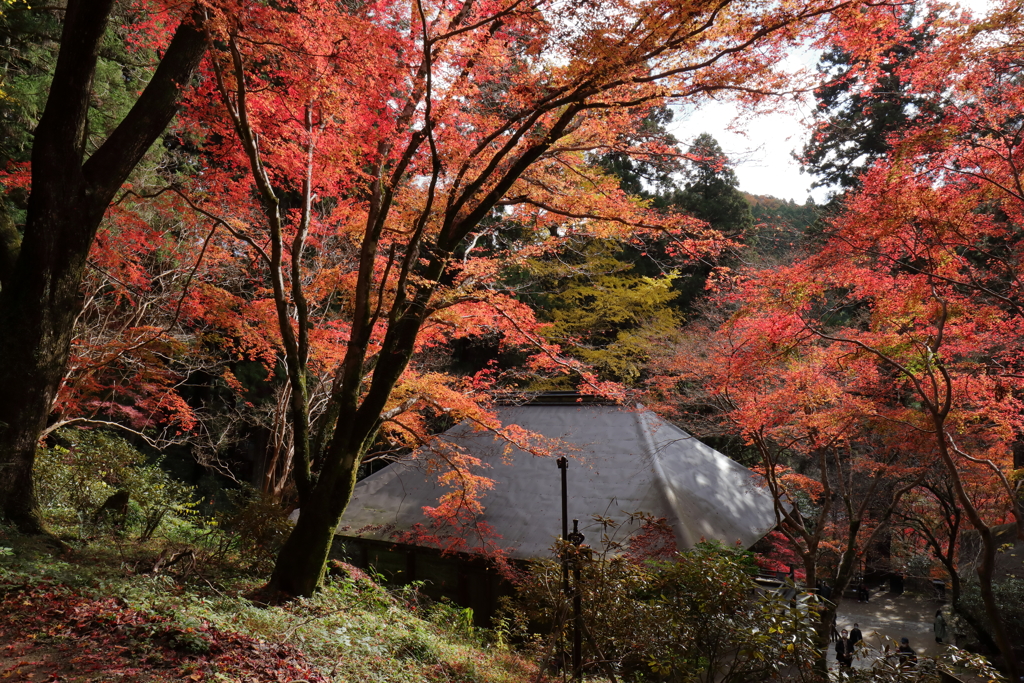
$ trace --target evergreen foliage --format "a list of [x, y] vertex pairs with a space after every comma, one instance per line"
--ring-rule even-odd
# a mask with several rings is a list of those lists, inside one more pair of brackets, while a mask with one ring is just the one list
[[926, 98], [912, 92], [900, 70], [901, 64], [931, 41], [932, 33], [929, 20], [914, 25], [914, 16], [911, 11], [902, 19], [908, 39], [889, 45], [877, 66], [880, 70], [869, 83], [864, 75], [867, 61], [853, 56], [841, 47], [833, 45], [820, 58], [818, 68], [823, 84], [815, 90], [815, 131], [802, 152], [803, 169], [818, 177], [812, 187], [832, 187], [841, 193], [859, 188], [860, 175], [875, 162], [885, 157], [891, 149], [890, 136], [932, 117], [934, 113]]
[[701, 133], [689, 147], [682, 175], [685, 182], [683, 189], [674, 188], [671, 192], [658, 196], [654, 204], [667, 208], [679, 210], [707, 222], [713, 227], [727, 234], [740, 235], [748, 231], [754, 224], [750, 206], [738, 188], [739, 182], [734, 171], [729, 165], [729, 161], [718, 142], [709, 133]]
[[568, 244], [560, 259], [534, 261], [532, 269], [540, 284], [536, 307], [549, 323], [543, 330], [546, 338], [595, 368], [601, 377], [631, 384], [639, 380], [651, 350], [651, 339], [672, 334], [682, 320], [672, 304], [679, 294], [672, 288], [678, 276], [674, 271], [653, 277], [635, 274], [635, 264], [626, 260], [620, 244], [610, 241], [583, 238]]
[[653, 108], [636, 129], [629, 133], [631, 143], [647, 143], [659, 147], [664, 151], [652, 153], [642, 157], [613, 151], [599, 157], [596, 162], [605, 170], [619, 179], [621, 189], [630, 195], [654, 199], [672, 193], [677, 187], [676, 175], [682, 170], [681, 155], [678, 150], [679, 140], [666, 129], [673, 119], [673, 114], [670, 108], [664, 106]]
[[6, 170], [9, 163], [27, 161], [31, 153], [32, 134], [44, 107], [57, 51], [60, 32], [60, 15], [54, 8], [31, 8], [28, 2], [0, 3], [0, 70], [3, 74], [0, 88], [0, 170]]

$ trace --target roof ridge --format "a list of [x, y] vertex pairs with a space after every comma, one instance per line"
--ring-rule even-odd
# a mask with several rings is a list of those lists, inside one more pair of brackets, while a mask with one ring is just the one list
[[525, 406], [536, 405], [619, 405], [616, 401], [599, 395], [586, 394], [573, 390], [571, 391], [539, 391], [535, 392], [523, 391], [511, 391], [498, 393], [494, 402], [499, 405]]
[[674, 519], [668, 520], [670, 525], [677, 536], [676, 544], [678, 549], [681, 541], [684, 548], [693, 545], [689, 531], [681, 517], [675, 489], [669, 485], [668, 479], [662, 466], [654, 440], [653, 430], [649, 432], [647, 428], [649, 420], [657, 417], [654, 413], [648, 410], [637, 410], [635, 414], [635, 420], [640, 436], [640, 443], [651, 463], [656, 484], [665, 502], [667, 509], [671, 511]]

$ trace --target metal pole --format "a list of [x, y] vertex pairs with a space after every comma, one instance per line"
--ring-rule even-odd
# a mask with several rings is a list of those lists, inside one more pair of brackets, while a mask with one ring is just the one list
[[[567, 459], [564, 455], [557, 459], [557, 465], [561, 472], [561, 496], [562, 530], [560, 540], [564, 543], [568, 541], [567, 491]], [[567, 551], [563, 546], [561, 550], [561, 555], [563, 587], [563, 593], [568, 597], [570, 594], [569, 571]], [[563, 682], [567, 671], [565, 659], [565, 650], [563, 646], [560, 657], [562, 664]]]
[[582, 680], [582, 601], [580, 560], [579, 553], [580, 547], [585, 538], [578, 528], [578, 519], [573, 519], [573, 532], [568, 536], [568, 540], [575, 546], [573, 573], [573, 608], [574, 614], [573, 637], [573, 650], [572, 657], [574, 676], [576, 681]]
[[582, 607], [581, 603], [582, 599], [580, 587], [580, 570], [578, 562], [574, 568], [574, 587], [575, 589], [573, 602], [574, 616], [573, 639], [573, 668], [575, 679], [578, 681], [582, 680]]
[[557, 459], [557, 464], [561, 472], [561, 501], [562, 523], [562, 533], [561, 538], [565, 541], [568, 537], [567, 497], [567, 458], [562, 456]]
[[[564, 455], [557, 459], [557, 464], [561, 472], [561, 498], [562, 530], [561, 539], [564, 543], [568, 541], [567, 491], [567, 459]], [[569, 574], [568, 560], [563, 550], [562, 557], [563, 581], [563, 590], [566, 595], [570, 595]]]

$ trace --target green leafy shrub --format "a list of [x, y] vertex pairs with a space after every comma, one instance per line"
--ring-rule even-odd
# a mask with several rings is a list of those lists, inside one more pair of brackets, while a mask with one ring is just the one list
[[228, 492], [229, 510], [218, 517], [218, 523], [231, 550], [237, 553], [240, 559], [249, 569], [259, 572], [266, 572], [273, 568], [278, 553], [292, 529], [285, 510], [273, 498], [250, 486], [246, 486], [240, 489]]
[[861, 664], [844, 672], [842, 679], [848, 683], [946, 683], [950, 681], [968, 680], [995, 683], [1005, 680], [983, 656], [970, 653], [948, 645], [940, 657], [919, 657], [912, 667], [901, 661], [896, 652], [898, 645], [895, 640], [888, 640], [880, 651], [864, 646], [857, 651]]
[[[59, 528], [71, 529], [77, 526], [80, 535], [86, 536], [111, 516], [129, 528], [137, 530], [141, 540], [148, 540], [169, 518], [188, 519], [194, 515], [197, 504], [194, 488], [175, 479], [162, 469], [159, 462], [147, 463], [147, 458], [124, 439], [103, 431], [63, 430], [59, 433], [59, 446], [38, 449], [34, 472], [39, 502], [50, 523]], [[103, 504], [119, 491], [128, 492], [127, 515], [120, 521], [116, 512], [108, 515]]]
[[[1011, 642], [1016, 644], [1018, 653], [1024, 654], [1024, 612], [1024, 580], [1010, 576], [993, 582], [993, 592], [1001, 613], [1008, 636]], [[964, 582], [957, 611], [966, 612], [969, 619], [959, 619], [956, 623], [956, 628], [969, 629], [968, 623], [974, 623], [985, 629], [991, 638], [993, 630], [983, 605], [979, 583], [975, 580]]]
[[[814, 605], [810, 597], [790, 601], [759, 592], [752, 576], [753, 564], [747, 553], [712, 543], [704, 543], [669, 560], [642, 560], [583, 552], [579, 556], [583, 611], [585, 667], [595, 676], [611, 672], [628, 680], [649, 680], [678, 682], [709, 681], [795, 680], [808, 671], [815, 657], [813, 624], [809, 617]], [[536, 562], [518, 587], [517, 606], [512, 608], [508, 620], [552, 635], [539, 645], [547, 661], [558, 659], [557, 652], [572, 640], [571, 600], [563, 591], [561, 566], [554, 562]]]

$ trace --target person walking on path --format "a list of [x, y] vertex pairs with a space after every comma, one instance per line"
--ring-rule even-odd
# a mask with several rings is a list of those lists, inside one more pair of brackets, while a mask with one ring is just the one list
[[848, 637], [848, 632], [843, 628], [840, 638], [836, 642], [836, 658], [841, 670], [846, 669], [851, 667], [853, 658], [852, 651], [852, 646]]
[[858, 603], [865, 603], [869, 602], [869, 592], [867, 587], [863, 580], [859, 584], [857, 591], [858, 599]]
[[941, 609], [936, 612], [933, 623], [933, 627], [936, 643], [943, 643], [943, 642], [947, 635], [947, 625]]
[[862, 631], [860, 629], [858, 623], [854, 623], [853, 628], [850, 633], [849, 641], [852, 651], [858, 643], [863, 641]]

